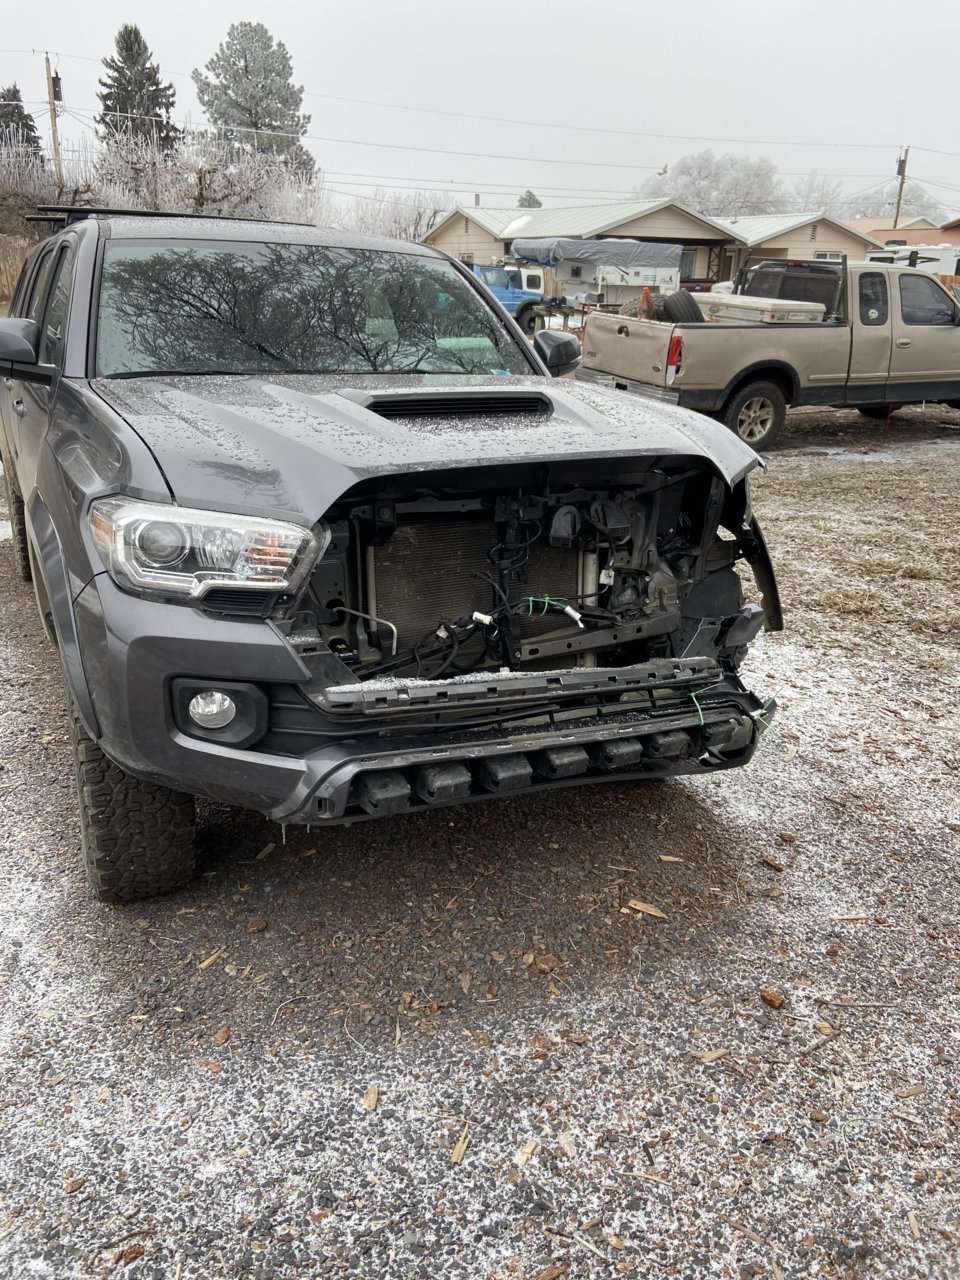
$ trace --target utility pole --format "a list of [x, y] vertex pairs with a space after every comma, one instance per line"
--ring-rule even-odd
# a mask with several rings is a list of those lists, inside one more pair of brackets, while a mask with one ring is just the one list
[[57, 122], [56, 101], [62, 97], [59, 86], [59, 76], [55, 85], [50, 64], [49, 55], [45, 53], [45, 66], [51, 129], [51, 135], [54, 163], [59, 185], [63, 187], [63, 173], [58, 130]]
[[910, 149], [908, 145], [904, 150], [903, 155], [898, 158], [897, 167], [897, 174], [899, 179], [893, 223], [893, 228], [897, 228], [900, 214], [903, 195], [906, 177], [907, 166]]

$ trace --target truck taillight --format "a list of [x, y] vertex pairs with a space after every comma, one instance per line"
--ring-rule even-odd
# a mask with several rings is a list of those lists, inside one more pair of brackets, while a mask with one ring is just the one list
[[667, 367], [675, 369], [679, 367], [682, 363], [683, 339], [681, 335], [674, 335], [670, 341], [667, 359]]

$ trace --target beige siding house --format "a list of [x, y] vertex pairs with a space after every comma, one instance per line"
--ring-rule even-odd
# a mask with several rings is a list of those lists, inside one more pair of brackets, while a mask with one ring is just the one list
[[511, 242], [518, 237], [625, 238], [681, 244], [685, 250], [682, 272], [684, 278], [719, 278], [725, 252], [743, 245], [741, 235], [718, 222], [668, 200], [645, 200], [589, 206], [529, 209], [458, 206], [424, 238], [427, 242], [461, 260], [487, 264], [499, 261], [509, 253]]
[[731, 233], [737, 233], [744, 244], [730, 256], [728, 275], [732, 275], [747, 259], [762, 256], [772, 258], [822, 259], [826, 261], [839, 261], [843, 255], [852, 260], [862, 260], [868, 250], [880, 247], [877, 240], [822, 212], [814, 212], [800, 215], [767, 215], [745, 216], [721, 220]]
[[684, 279], [729, 279], [749, 257], [812, 258], [835, 261], [844, 255], [851, 259], [862, 259], [867, 251], [880, 245], [874, 237], [822, 212], [787, 215], [762, 215], [731, 218], [709, 218], [668, 199], [585, 206], [531, 209], [460, 206], [449, 213], [426, 237], [427, 242], [459, 259], [480, 264], [499, 262], [509, 254], [512, 241], [519, 237], [624, 238], [681, 244], [685, 250], [681, 272]]

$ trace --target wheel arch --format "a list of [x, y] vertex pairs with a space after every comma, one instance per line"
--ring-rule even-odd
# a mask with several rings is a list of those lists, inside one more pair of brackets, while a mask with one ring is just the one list
[[86, 731], [94, 740], [100, 736], [100, 729], [83, 665], [73, 606], [73, 594], [60, 540], [51, 516], [39, 493], [35, 491], [25, 505], [28, 542], [38, 595], [42, 594], [48, 605], [67, 683]]
[[759, 361], [740, 371], [724, 390], [722, 402], [724, 408], [733, 397], [746, 386], [753, 382], [769, 381], [775, 384], [782, 390], [788, 405], [796, 404], [799, 393], [799, 378], [792, 366], [784, 361]]

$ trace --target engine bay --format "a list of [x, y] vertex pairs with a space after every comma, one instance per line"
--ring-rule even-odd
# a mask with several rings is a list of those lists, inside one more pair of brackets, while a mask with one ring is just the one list
[[732, 490], [706, 466], [674, 465], [625, 475], [624, 483], [535, 482], [466, 491], [410, 476], [373, 494], [348, 495], [326, 513], [329, 541], [288, 626], [288, 638], [324, 685], [392, 680], [462, 681], [485, 672], [506, 674], [617, 668], [666, 659], [708, 656], [733, 672], [764, 618], [759, 605], [746, 605], [734, 563], [753, 552], [747, 486], [743, 481]]

